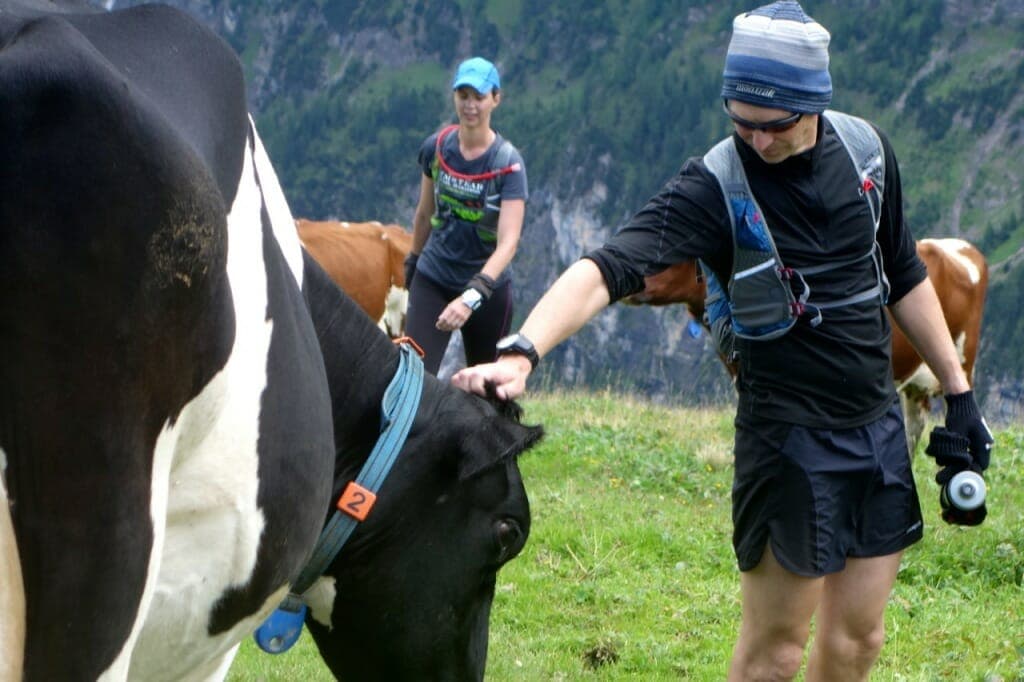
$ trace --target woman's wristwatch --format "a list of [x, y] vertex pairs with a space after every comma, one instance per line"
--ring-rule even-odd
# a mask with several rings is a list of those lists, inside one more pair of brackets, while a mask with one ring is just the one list
[[476, 311], [484, 301], [489, 299], [496, 285], [496, 281], [492, 278], [483, 272], [479, 272], [472, 277], [469, 282], [466, 289], [461, 296], [461, 301], [472, 311]]
[[531, 362], [531, 369], [535, 369], [541, 359], [532, 342], [526, 337], [519, 333], [514, 333], [499, 340], [496, 345], [496, 351], [498, 356], [509, 354], [516, 354], [525, 356]]
[[467, 288], [461, 295], [461, 302], [471, 309], [471, 311], [475, 311], [479, 308], [483, 301], [483, 295], [477, 290], [473, 288]]

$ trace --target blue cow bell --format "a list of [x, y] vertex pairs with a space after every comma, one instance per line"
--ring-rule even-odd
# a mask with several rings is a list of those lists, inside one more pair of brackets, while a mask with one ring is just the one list
[[700, 337], [703, 331], [702, 325], [695, 320], [691, 318], [688, 322], [686, 326], [687, 332], [690, 337], [695, 339]]
[[274, 611], [254, 633], [254, 638], [260, 649], [271, 654], [279, 654], [285, 652], [293, 646], [301, 634], [307, 610], [306, 605], [300, 603], [296, 611], [289, 605], [283, 605]]

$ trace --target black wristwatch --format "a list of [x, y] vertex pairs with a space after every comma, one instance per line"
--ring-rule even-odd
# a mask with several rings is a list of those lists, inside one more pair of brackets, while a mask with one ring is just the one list
[[509, 354], [517, 354], [525, 356], [531, 362], [531, 369], [536, 368], [539, 362], [540, 358], [532, 342], [526, 337], [519, 333], [514, 333], [499, 340], [496, 345], [496, 351], [498, 356]]

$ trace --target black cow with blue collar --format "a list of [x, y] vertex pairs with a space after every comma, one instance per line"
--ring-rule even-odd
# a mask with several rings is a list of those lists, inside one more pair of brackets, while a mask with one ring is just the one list
[[483, 678], [490, 608], [497, 570], [522, 549], [529, 531], [529, 507], [515, 458], [542, 435], [497, 406], [425, 377], [382, 484], [344, 499], [381, 436], [382, 400], [413, 356], [396, 348], [301, 249], [284, 196], [246, 109], [239, 60], [221, 40], [177, 10], [155, 5], [108, 13], [64, 0], [0, 0], [0, 680], [218, 679], [224, 677], [239, 643], [288, 597], [341, 497], [344, 506], [373, 509], [302, 594], [308, 627], [328, 665], [340, 679], [472, 680]]

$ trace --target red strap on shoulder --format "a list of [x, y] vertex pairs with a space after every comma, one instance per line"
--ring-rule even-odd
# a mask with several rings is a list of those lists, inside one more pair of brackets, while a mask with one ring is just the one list
[[454, 130], [459, 128], [458, 124], [452, 124], [441, 130], [438, 134], [435, 149], [435, 155], [441, 168], [450, 175], [461, 180], [472, 182], [476, 182], [489, 180], [499, 176], [509, 174], [517, 171], [521, 168], [520, 164], [515, 163], [500, 169], [493, 170], [478, 174], [466, 174], [458, 172], [449, 166], [445, 160], [442, 153], [442, 148], [443, 140]]

